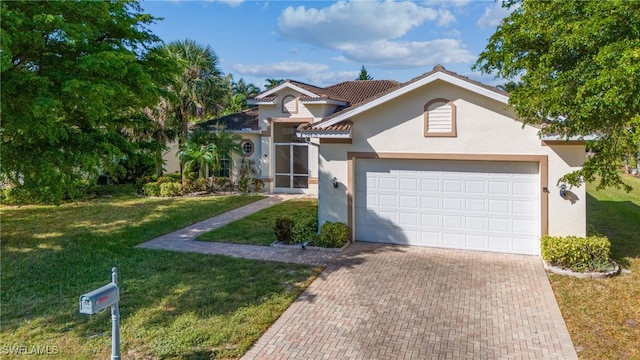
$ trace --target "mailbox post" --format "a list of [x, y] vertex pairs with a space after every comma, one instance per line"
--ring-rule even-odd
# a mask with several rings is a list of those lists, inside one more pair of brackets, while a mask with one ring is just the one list
[[120, 360], [120, 344], [119, 321], [120, 317], [119, 312], [119, 289], [117, 285], [117, 267], [112, 267], [112, 282], [104, 286], [87, 293], [80, 296], [79, 303], [80, 313], [85, 314], [96, 314], [106, 309], [107, 307], [111, 307], [112, 329], [112, 351], [111, 360]]

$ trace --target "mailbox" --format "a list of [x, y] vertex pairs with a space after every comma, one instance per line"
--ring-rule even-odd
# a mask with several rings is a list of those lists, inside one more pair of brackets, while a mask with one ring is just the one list
[[114, 283], [110, 283], [102, 287], [80, 296], [79, 301], [80, 313], [85, 314], [95, 314], [106, 309], [119, 301], [119, 290], [117, 284]]

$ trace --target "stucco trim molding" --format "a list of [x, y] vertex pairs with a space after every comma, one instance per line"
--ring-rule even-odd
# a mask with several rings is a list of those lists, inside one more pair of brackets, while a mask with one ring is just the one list
[[548, 234], [548, 215], [549, 211], [548, 206], [548, 155], [510, 154], [475, 154], [453, 153], [399, 153], [377, 152], [347, 152], [347, 182], [348, 186], [347, 193], [347, 212], [348, 222], [347, 224], [351, 231], [351, 242], [355, 241], [355, 203], [354, 199], [355, 183], [355, 164], [358, 158], [363, 159], [432, 160], [485, 161], [526, 162], [535, 162], [539, 164], [540, 208], [540, 234], [543, 236]]

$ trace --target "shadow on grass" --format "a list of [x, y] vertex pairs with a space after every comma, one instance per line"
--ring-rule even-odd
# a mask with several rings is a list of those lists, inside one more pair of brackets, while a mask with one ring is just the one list
[[588, 234], [601, 234], [607, 236], [611, 242], [612, 248], [612, 256], [622, 267], [629, 268], [631, 258], [640, 258], [640, 206], [630, 201], [609, 201], [599, 200], [587, 193], [587, 222], [589, 225]]

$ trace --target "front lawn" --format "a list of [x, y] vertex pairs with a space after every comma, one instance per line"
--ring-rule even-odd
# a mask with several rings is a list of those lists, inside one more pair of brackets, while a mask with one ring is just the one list
[[603, 280], [584, 280], [555, 275], [549, 277], [572, 339], [581, 359], [640, 359], [640, 179], [625, 176], [625, 180], [635, 189], [630, 193], [615, 189], [596, 190], [594, 185], [587, 185], [587, 199], [589, 233], [597, 232], [608, 236], [612, 244], [612, 257], [632, 273]]
[[25, 352], [39, 347], [57, 355], [46, 358], [75, 359], [107, 359], [110, 355], [111, 335], [109, 310], [94, 316], [78, 314], [78, 296], [109, 282], [111, 266], [118, 266], [121, 294], [120, 306], [122, 355], [124, 359], [187, 359], [240, 358], [317, 275], [320, 269], [294, 264], [270, 263], [225, 257], [133, 248], [138, 244], [158, 236], [262, 198], [258, 196], [239, 195], [196, 198], [138, 198], [126, 196], [58, 206], [0, 207], [2, 261], [0, 265], [1, 294], [0, 337], [3, 359], [24, 358]]
[[310, 210], [317, 209], [318, 203], [317, 199], [313, 198], [301, 198], [299, 199], [293, 199], [263, 210], [207, 233], [201, 235], [196, 239], [203, 241], [222, 242], [268, 246], [276, 240], [273, 228], [277, 218], [282, 217], [290, 216], [297, 211], [302, 210]]

